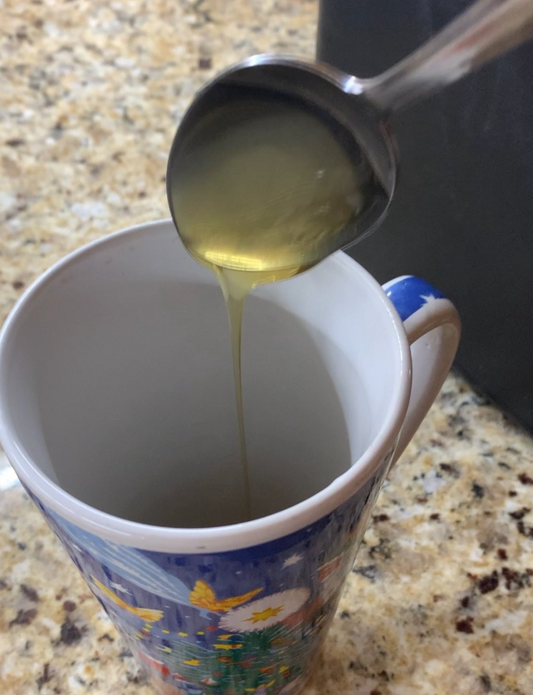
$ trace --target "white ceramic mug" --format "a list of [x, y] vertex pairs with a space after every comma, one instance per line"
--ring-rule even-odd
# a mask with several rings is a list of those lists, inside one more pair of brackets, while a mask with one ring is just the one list
[[382, 482], [394, 458], [403, 450], [436, 396], [455, 355], [460, 332], [459, 319], [452, 304], [427, 283], [407, 276], [382, 287], [348, 256], [339, 252], [307, 273], [287, 281], [258, 287], [246, 305], [243, 335], [243, 385], [254, 520], [242, 524], [244, 498], [228, 330], [224, 304], [214, 276], [188, 256], [169, 220], [120, 231], [75, 252], [48, 271], [26, 292], [7, 321], [0, 339], [0, 437], [11, 464], [88, 582], [162, 692], [215, 694], [219, 692], [297, 693], [332, 615]]

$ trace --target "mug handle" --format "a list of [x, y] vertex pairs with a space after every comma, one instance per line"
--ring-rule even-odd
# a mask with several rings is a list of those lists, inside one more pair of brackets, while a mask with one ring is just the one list
[[403, 322], [412, 355], [412, 383], [409, 405], [393, 460], [394, 464], [408, 444], [435, 400], [450, 369], [456, 353], [460, 337], [461, 327], [460, 319], [456, 308], [442, 293], [427, 282], [414, 276], [401, 276], [382, 285], [386, 295], [390, 299]]

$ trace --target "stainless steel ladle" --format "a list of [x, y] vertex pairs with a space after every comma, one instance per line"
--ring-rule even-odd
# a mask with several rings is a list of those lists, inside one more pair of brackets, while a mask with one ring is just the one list
[[381, 75], [368, 79], [361, 79], [342, 72], [328, 65], [289, 56], [268, 54], [255, 56], [241, 62], [220, 73], [197, 94], [178, 128], [169, 157], [167, 176], [167, 192], [172, 215], [179, 231], [180, 222], [175, 215], [172, 192], [180, 167], [181, 143], [197, 122], [228, 98], [228, 94], [233, 88], [266, 90], [276, 95], [295, 98], [337, 120], [353, 137], [388, 196], [387, 204], [379, 207], [377, 213], [358, 221], [342, 238], [350, 238], [349, 245], [374, 229], [383, 218], [394, 193], [397, 174], [397, 156], [389, 125], [389, 115], [462, 78], [482, 65], [533, 37], [533, 0], [479, 0], [423, 46]]

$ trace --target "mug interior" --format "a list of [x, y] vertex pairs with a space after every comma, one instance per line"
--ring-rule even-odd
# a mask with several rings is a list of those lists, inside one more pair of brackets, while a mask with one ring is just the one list
[[[31, 290], [4, 340], [2, 397], [13, 436], [42, 474], [72, 496], [98, 510], [125, 519], [159, 526], [197, 527], [231, 525], [244, 519], [244, 486], [240, 455], [228, 324], [221, 292], [213, 275], [187, 255], [170, 221], [109, 237], [62, 262]], [[365, 272], [344, 254], [337, 254], [307, 273], [290, 280], [257, 288], [247, 301], [243, 326], [243, 387], [246, 434], [254, 518], [262, 517], [292, 506], [318, 493], [353, 466], [376, 438], [397, 397], [402, 354], [389, 307]]]

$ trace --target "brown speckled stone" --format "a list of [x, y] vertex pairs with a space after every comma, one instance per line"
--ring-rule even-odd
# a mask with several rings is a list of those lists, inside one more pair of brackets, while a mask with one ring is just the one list
[[[0, 30], [1, 78], [0, 122], [0, 319], [4, 318], [23, 289], [55, 260], [92, 239], [127, 225], [168, 216], [164, 186], [166, 158], [175, 127], [195, 91], [220, 68], [256, 52], [271, 51], [313, 54], [317, 6], [315, 0], [206, 0], [197, 3], [186, 0], [128, 0], [110, 4], [101, 0], [2, 0]], [[384, 487], [316, 671], [304, 695], [531, 695], [533, 674], [533, 442], [455, 376], [449, 378], [438, 401]], [[0, 692], [4, 695], [149, 695], [153, 692], [104, 613], [20, 486], [0, 491]]]

